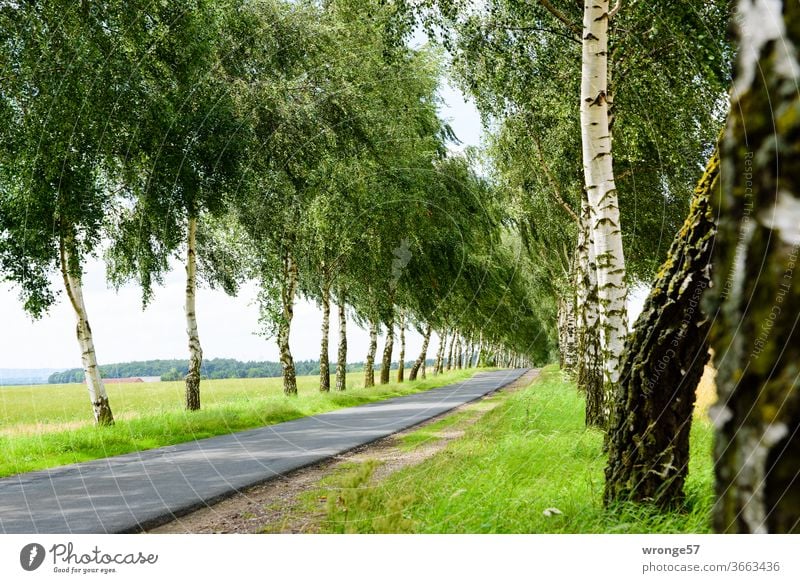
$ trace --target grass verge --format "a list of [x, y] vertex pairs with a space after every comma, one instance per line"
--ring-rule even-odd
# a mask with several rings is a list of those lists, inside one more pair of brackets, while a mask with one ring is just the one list
[[[308, 498], [327, 501], [323, 532], [509, 533], [707, 533], [713, 496], [711, 451], [712, 431], [708, 420], [697, 418], [692, 428], [690, 473], [686, 485], [686, 508], [667, 514], [646, 506], [629, 504], [607, 511], [602, 504], [604, 458], [601, 432], [584, 428], [584, 403], [573, 384], [565, 381], [558, 370], [549, 366], [530, 387], [514, 393], [497, 395], [503, 401], [466, 430], [466, 434], [426, 461], [393, 473], [383, 481], [374, 481], [375, 461], [355, 464], [327, 477]], [[404, 437], [401, 447], [415, 447], [433, 439], [437, 431], [460, 420], [444, 418], [441, 426], [431, 425]], [[555, 507], [560, 513], [544, 512]]]
[[84, 385], [46, 385], [22, 387], [0, 387], [0, 477], [195, 440], [282, 422], [301, 417], [422, 391], [460, 381], [472, 376], [477, 371], [449, 371], [440, 376], [401, 384], [392, 383], [367, 389], [354, 385], [362, 379], [352, 375], [346, 392], [320, 393], [318, 376], [298, 377], [298, 398], [286, 398], [282, 392], [281, 379], [241, 379], [204, 381], [201, 387], [203, 410], [189, 413], [182, 408], [183, 382], [108, 385], [110, 401], [117, 420], [113, 427], [97, 428], [87, 419], [91, 414]]

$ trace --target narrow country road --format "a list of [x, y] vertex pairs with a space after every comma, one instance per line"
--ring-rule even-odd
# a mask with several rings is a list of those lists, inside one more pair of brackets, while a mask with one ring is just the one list
[[415, 394], [344, 409], [252, 430], [161, 448], [14, 476], [0, 480], [0, 533], [116, 533], [133, 532], [152, 527], [229, 496], [236, 492], [290, 471], [325, 459], [415, 425], [499, 389], [520, 377], [527, 368], [480, 373], [463, 382]]

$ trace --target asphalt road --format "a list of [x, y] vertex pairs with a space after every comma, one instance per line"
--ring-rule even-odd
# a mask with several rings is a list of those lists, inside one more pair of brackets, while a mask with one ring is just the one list
[[344, 409], [243, 432], [0, 479], [0, 533], [117, 533], [134, 532], [153, 527], [227, 497], [240, 490], [371, 442], [420, 423], [505, 386], [520, 377], [527, 368], [480, 373], [467, 381], [415, 394]]

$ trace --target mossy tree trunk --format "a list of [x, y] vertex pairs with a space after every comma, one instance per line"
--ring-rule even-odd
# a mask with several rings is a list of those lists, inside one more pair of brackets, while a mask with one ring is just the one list
[[633, 331], [627, 339], [619, 386], [613, 405], [608, 437], [608, 459], [604, 500], [606, 505], [626, 500], [651, 503], [663, 508], [678, 507], [683, 503], [683, 486], [688, 472], [689, 440], [696, 390], [709, 355], [708, 335], [710, 320], [701, 308], [702, 293], [709, 287], [711, 272], [711, 257], [716, 229], [711, 202], [714, 191], [719, 189], [719, 156], [715, 150], [696, 189], [688, 217], [672, 244], [666, 261], [661, 267]]
[[749, 34], [740, 34], [739, 63], [732, 93], [731, 109], [721, 147], [722, 192], [718, 201], [720, 211], [714, 255], [714, 283], [708, 309], [720, 311], [712, 326], [711, 345], [714, 350], [719, 401], [710, 411], [716, 427], [715, 462], [717, 500], [714, 511], [714, 529], [721, 533], [800, 533], [800, 297], [800, 92], [800, 69], [796, 61], [800, 45], [800, 3], [783, 1], [753, 3], [740, 1], [739, 21]]

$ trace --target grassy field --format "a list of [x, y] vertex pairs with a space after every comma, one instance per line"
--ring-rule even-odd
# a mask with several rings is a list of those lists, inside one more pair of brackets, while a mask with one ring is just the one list
[[473, 371], [453, 371], [422, 381], [395, 383], [363, 389], [363, 373], [349, 373], [347, 392], [319, 393], [319, 376], [298, 377], [298, 399], [283, 396], [281, 378], [212, 380], [203, 381], [201, 388], [202, 411], [190, 413], [183, 409], [183, 382], [113, 384], [106, 386], [117, 422], [112, 428], [95, 428], [91, 419], [91, 409], [85, 387], [79, 384], [0, 387], [0, 477], [8, 475], [184, 442], [280, 422], [300, 417], [421, 391], [465, 379], [473, 375]]
[[[501, 402], [475, 423], [465, 425], [465, 436], [450, 442], [442, 451], [419, 464], [395, 472], [379, 483], [372, 478], [375, 462], [353, 464], [327, 478], [316, 491], [308, 493], [308, 501], [327, 500], [327, 514], [322, 531], [341, 532], [500, 533], [708, 533], [712, 498], [711, 425], [702, 413], [693, 423], [690, 472], [686, 486], [687, 498], [684, 510], [662, 514], [644, 506], [624, 505], [610, 511], [602, 507], [604, 457], [601, 432], [585, 429], [583, 399], [557, 369], [548, 367], [532, 386], [517, 392], [491, 397]], [[442, 429], [455, 426], [475, 412], [465, 411], [403, 437], [403, 448], [415, 448], [429, 442]], [[546, 513], [554, 507], [561, 513]]]

